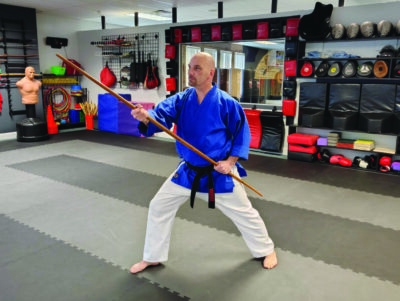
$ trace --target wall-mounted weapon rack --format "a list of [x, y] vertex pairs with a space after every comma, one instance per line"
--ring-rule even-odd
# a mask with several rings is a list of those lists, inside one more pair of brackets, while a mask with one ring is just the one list
[[101, 49], [101, 53], [103, 66], [107, 64], [116, 77], [120, 88], [129, 88], [133, 87], [138, 88], [139, 84], [133, 85], [130, 82], [130, 69], [131, 63], [142, 64], [143, 72], [146, 72], [146, 63], [149, 59], [154, 61], [158, 59], [159, 51], [159, 32], [148, 32], [146, 33], [129, 34], [119, 35], [110, 35], [102, 36], [101, 41], [92, 41], [91, 44]]
[[26, 114], [26, 110], [20, 103], [20, 101], [16, 102], [16, 99], [20, 97], [15, 91], [17, 81], [24, 76], [25, 68], [28, 66], [33, 66], [36, 72], [39, 72], [38, 49], [35, 31], [25, 29], [25, 25], [23, 20], [13, 20], [2, 18], [0, 22], [0, 65], [1, 70], [0, 89], [4, 89], [7, 95], [10, 117], [17, 115], [22, 115]]

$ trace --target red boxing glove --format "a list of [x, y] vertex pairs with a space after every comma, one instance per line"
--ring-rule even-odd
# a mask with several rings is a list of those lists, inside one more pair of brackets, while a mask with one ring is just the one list
[[383, 157], [380, 160], [380, 165], [385, 166], [390, 166], [391, 164], [391, 158], [387, 156]]
[[345, 166], [348, 167], [352, 165], [352, 161], [350, 159], [346, 158], [343, 157], [340, 161], [339, 159], [339, 163], [341, 166]]
[[338, 164], [340, 160], [344, 158], [344, 156], [342, 155], [335, 155], [330, 158], [330, 163], [333, 164]]

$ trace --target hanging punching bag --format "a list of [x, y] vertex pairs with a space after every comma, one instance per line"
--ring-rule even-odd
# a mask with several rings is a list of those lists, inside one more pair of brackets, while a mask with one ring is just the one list
[[110, 87], [115, 84], [116, 79], [115, 75], [113, 73], [109, 68], [108, 66], [108, 62], [106, 62], [106, 66], [103, 69], [100, 74], [100, 79], [101, 83], [102, 83], [108, 87]]

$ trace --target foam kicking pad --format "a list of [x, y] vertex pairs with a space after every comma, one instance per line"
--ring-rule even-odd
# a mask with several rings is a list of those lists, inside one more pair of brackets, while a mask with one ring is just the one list
[[330, 67], [328, 71], [328, 76], [333, 77], [339, 76], [341, 73], [342, 66], [340, 62], [334, 62]]
[[373, 75], [374, 65], [373, 63], [369, 61], [370, 62], [365, 62], [359, 66], [358, 70], [357, 71], [357, 75], [361, 77], [369, 77]]
[[358, 66], [357, 62], [352, 60], [348, 61], [344, 64], [342, 72], [343, 76], [347, 78], [352, 77], [353, 77], [357, 74]]
[[[103, 131], [107, 131], [111, 132], [118, 133], [118, 99], [112, 95], [108, 93], [104, 94], [98, 94], [98, 124], [99, 130]], [[131, 94], [120, 94], [123, 98], [129, 101], [131, 100]]]
[[305, 61], [303, 65], [300, 72], [303, 77], [311, 77], [314, 73], [314, 64], [310, 61]]
[[245, 114], [249, 125], [251, 137], [250, 144], [250, 148], [254, 148], [258, 149], [260, 147], [262, 130], [261, 125], [260, 116], [261, 110], [258, 110], [244, 109]]
[[309, 145], [315, 145], [319, 137], [318, 135], [307, 134], [299, 133], [294, 133], [289, 135], [288, 135], [287, 139], [288, 143], [294, 144]]
[[[139, 121], [131, 116], [131, 108], [127, 106], [123, 103], [122, 102], [118, 102], [118, 133], [122, 134], [126, 134], [136, 136], [143, 137], [143, 135], [139, 133], [139, 131], [138, 127]], [[135, 102], [131, 101], [129, 102], [135, 105], [137, 104], [141, 104], [146, 110], [150, 109], [154, 107], [154, 103]]]
[[330, 67], [329, 63], [326, 61], [324, 61], [320, 63], [315, 72], [316, 76], [319, 77], [326, 77], [328, 74], [328, 70], [329, 72]]
[[317, 159], [317, 154], [315, 153], [308, 153], [293, 151], [289, 151], [288, 154], [288, 159], [290, 160], [294, 160], [308, 162], [312, 162]]
[[288, 149], [290, 151], [300, 152], [305, 153], [309, 153], [313, 154], [317, 153], [317, 148], [314, 146], [306, 146], [295, 144], [289, 144]]
[[387, 76], [389, 68], [386, 62], [382, 60], [379, 60], [374, 63], [374, 65], [373, 72], [375, 76], [375, 77], [382, 78]]
[[283, 114], [280, 112], [275, 112], [263, 111], [260, 113], [261, 131], [261, 138], [260, 149], [277, 152], [281, 150], [284, 131]]

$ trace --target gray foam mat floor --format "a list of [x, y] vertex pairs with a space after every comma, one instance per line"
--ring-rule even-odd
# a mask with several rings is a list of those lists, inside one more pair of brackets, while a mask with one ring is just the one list
[[197, 199], [194, 210], [186, 202], [178, 212], [171, 240], [170, 258], [163, 266], [132, 276], [128, 271], [131, 264], [141, 259], [143, 248], [148, 203], [177, 162], [174, 143], [150, 139], [144, 139], [103, 132], [81, 131], [76, 133], [62, 133], [43, 143], [23, 144], [14, 142], [0, 143], [0, 300], [173, 300], [188, 299], [196, 301], [289, 300], [325, 301], [350, 300], [397, 300], [400, 293], [400, 262], [396, 253], [400, 248], [400, 237], [398, 177], [254, 155], [245, 164], [249, 174], [248, 181], [264, 193], [264, 199], [249, 193], [252, 203], [266, 222], [270, 234], [276, 243], [279, 260], [279, 266], [271, 271], [262, 270], [259, 262], [252, 258], [235, 226], [217, 210], [209, 210], [205, 202]]
[[[268, 226], [271, 237], [276, 237], [275, 242], [281, 249], [336, 265], [398, 284], [400, 284], [400, 260], [398, 260], [398, 251], [400, 247], [400, 232], [372, 225], [275, 203], [255, 198], [251, 198], [253, 205], [260, 213], [264, 220], [268, 222]], [[62, 155], [11, 165], [10, 167], [89, 190], [141, 206], [146, 207], [149, 201], [166, 178], [145, 173], [118, 167], [66, 155]], [[218, 210], [208, 210], [202, 201], [198, 200], [195, 204], [195, 211], [186, 204], [179, 209], [177, 216], [183, 219], [240, 236], [238, 231], [231, 221], [223, 216]], [[61, 174], [59, 171], [59, 166], [64, 166]]]
[[1, 241], [7, 241], [7, 244], [0, 243], [0, 292], [2, 301], [30, 301], [35, 300], [46, 301], [63, 300], [67, 301], [112, 300], [119, 301], [134, 300], [168, 300], [175, 301], [188, 299], [148, 281], [140, 278], [111, 264], [83, 252], [75, 248], [18, 223], [0, 214], [0, 233]]

